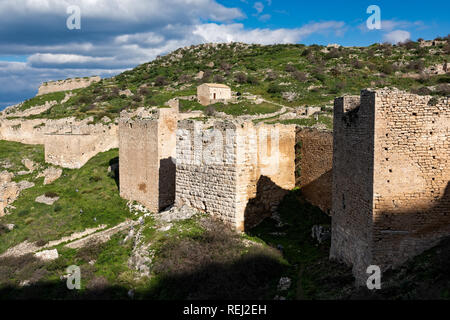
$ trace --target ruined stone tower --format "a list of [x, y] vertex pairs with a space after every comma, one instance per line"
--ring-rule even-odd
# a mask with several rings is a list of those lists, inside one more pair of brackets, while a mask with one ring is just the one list
[[175, 196], [175, 151], [177, 120], [178, 110], [174, 108], [160, 108], [151, 113], [139, 116], [131, 116], [125, 112], [121, 114], [119, 125], [119, 164], [120, 194], [123, 198], [139, 202], [153, 212], [157, 212], [173, 204]]
[[352, 266], [358, 284], [365, 284], [368, 277], [366, 270], [369, 265], [378, 265], [383, 270], [400, 265], [410, 258], [433, 246], [441, 239], [450, 234], [450, 106], [448, 98], [433, 99], [429, 96], [420, 96], [399, 91], [383, 89], [374, 91], [364, 89], [359, 96], [336, 98], [334, 108], [333, 187], [332, 212], [332, 241], [330, 257], [341, 260]]

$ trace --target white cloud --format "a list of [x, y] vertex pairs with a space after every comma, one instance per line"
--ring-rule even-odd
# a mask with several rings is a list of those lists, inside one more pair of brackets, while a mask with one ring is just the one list
[[345, 28], [345, 22], [329, 21], [330, 22], [311, 23], [299, 28], [289, 29], [282, 28], [278, 29], [245, 29], [243, 24], [236, 23], [234, 24], [221, 25], [213, 23], [198, 25], [192, 34], [199, 36], [206, 42], [240, 42], [264, 44], [291, 43], [296, 43], [314, 33], [326, 33], [330, 32], [339, 33]]
[[263, 3], [259, 2], [255, 2], [253, 7], [257, 12], [257, 14], [263, 13], [261, 12], [264, 10], [264, 6]]
[[265, 22], [266, 22], [271, 19], [271, 15], [269, 14], [263, 14], [265, 15], [261, 15], [259, 18], [260, 21]]
[[395, 44], [404, 42], [410, 39], [411, 35], [410, 32], [402, 30], [395, 30], [384, 35], [383, 37], [384, 41], [386, 41]]

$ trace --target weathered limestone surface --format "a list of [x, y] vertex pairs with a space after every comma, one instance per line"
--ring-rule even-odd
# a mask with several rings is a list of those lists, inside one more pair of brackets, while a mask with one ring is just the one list
[[311, 203], [317, 206], [323, 211], [329, 214], [331, 213], [332, 193], [332, 170], [333, 148], [333, 136], [331, 131], [324, 131], [315, 129], [303, 128], [298, 128], [296, 134], [296, 186], [300, 187], [302, 191], [302, 195]]
[[202, 123], [190, 120], [180, 121], [177, 136], [176, 205], [186, 204], [192, 207], [216, 216], [240, 230], [256, 224], [272, 213], [286, 192], [295, 186], [295, 177], [294, 173], [295, 165], [295, 126], [271, 125], [261, 125], [255, 126], [250, 122], [239, 123], [227, 122], [216, 122], [212, 130], [203, 127]]
[[158, 212], [162, 209], [173, 204], [175, 196], [175, 149], [178, 111], [177, 107], [156, 109], [154, 114], [142, 114], [138, 117], [131, 118], [126, 112], [122, 112], [119, 124], [119, 159], [120, 193], [123, 198], [140, 202], [153, 212]]
[[369, 265], [379, 265], [383, 270], [400, 265], [410, 258], [433, 246], [444, 237], [450, 235], [450, 150], [450, 104], [448, 98], [442, 98], [436, 102], [429, 96], [419, 96], [399, 91], [398, 90], [363, 90], [360, 97], [344, 97], [335, 100], [334, 117], [333, 193], [332, 216], [332, 244], [330, 257], [340, 259], [351, 265], [358, 284], [364, 284], [367, 278], [366, 269]]

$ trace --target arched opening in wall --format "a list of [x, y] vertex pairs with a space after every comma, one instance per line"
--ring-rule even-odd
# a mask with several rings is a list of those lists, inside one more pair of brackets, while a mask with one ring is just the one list
[[213, 93], [213, 99], [216, 100], [216, 93]]

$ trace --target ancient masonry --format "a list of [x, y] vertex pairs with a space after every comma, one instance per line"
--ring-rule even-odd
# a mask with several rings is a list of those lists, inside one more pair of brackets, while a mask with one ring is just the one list
[[201, 122], [186, 120], [180, 122], [177, 133], [176, 200], [177, 205], [185, 204], [218, 217], [239, 230], [244, 230], [257, 224], [276, 210], [276, 207], [289, 190], [295, 186], [295, 126], [283, 125], [254, 125], [250, 122], [216, 122], [213, 128], [205, 128]]
[[296, 186], [301, 188], [302, 194], [309, 202], [318, 207], [327, 214], [331, 214], [332, 202], [332, 171], [333, 149], [333, 136], [331, 131], [321, 130], [310, 128], [299, 128], [296, 133]]
[[76, 169], [80, 168], [90, 159], [99, 153], [118, 147], [118, 138], [117, 125], [112, 124], [108, 125], [98, 124], [96, 125], [86, 125], [82, 126], [76, 125], [71, 125], [64, 128], [64, 130], [57, 130], [53, 132], [45, 133], [44, 143], [45, 153], [45, 162], [67, 168]]
[[228, 86], [221, 84], [210, 83], [206, 83], [197, 87], [197, 98], [199, 103], [206, 106], [207, 105], [213, 104], [217, 102], [225, 102], [231, 99], [231, 90]]
[[126, 199], [138, 201], [154, 212], [158, 212], [173, 203], [175, 198], [175, 150], [178, 110], [178, 106], [169, 108], [161, 108], [150, 113], [132, 117], [126, 111], [121, 113], [119, 124], [119, 162], [120, 196]]
[[55, 92], [73, 90], [87, 87], [93, 83], [98, 82], [102, 79], [97, 76], [86, 78], [78, 78], [46, 82], [41, 85], [38, 90], [37, 96], [41, 95]]
[[333, 185], [332, 216], [332, 237], [330, 257], [340, 259], [352, 266], [358, 284], [363, 285], [367, 279], [366, 269], [370, 265], [378, 265], [384, 270], [397, 267], [410, 258], [433, 246], [444, 237], [450, 235], [450, 110], [449, 98], [434, 99], [429, 96], [419, 96], [399, 91], [383, 89], [374, 91], [362, 90], [360, 97], [354, 96], [335, 99], [334, 112]]
[[140, 202], [151, 210], [157, 212], [174, 203], [185, 204], [218, 217], [240, 230], [256, 224], [272, 213], [285, 194], [295, 186], [295, 126], [271, 125], [261, 125], [255, 126], [250, 122], [241, 123], [219, 122], [215, 123], [213, 128], [208, 128], [204, 123], [191, 120], [179, 121], [177, 126], [177, 112], [172, 108], [166, 108], [148, 116], [130, 118], [126, 113], [122, 113], [119, 125], [119, 141], [120, 193], [122, 197]]

